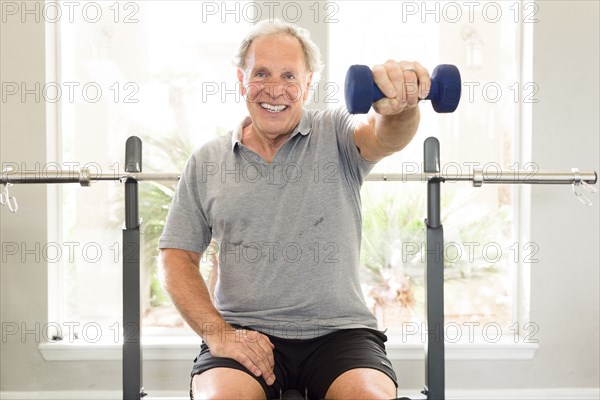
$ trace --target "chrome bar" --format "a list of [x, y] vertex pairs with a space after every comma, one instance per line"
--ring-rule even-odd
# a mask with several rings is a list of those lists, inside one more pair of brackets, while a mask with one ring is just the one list
[[[535, 172], [524, 170], [497, 170], [487, 173], [475, 169], [471, 174], [445, 173], [372, 173], [366, 177], [366, 181], [422, 182], [427, 182], [433, 179], [448, 182], [472, 182], [476, 186], [483, 184], [574, 184], [582, 181], [588, 184], [596, 184], [598, 176], [595, 171], [568, 172], [564, 171], [546, 172], [541, 171]], [[137, 181], [177, 181], [181, 175], [175, 172], [111, 173], [91, 173], [88, 169], [79, 170], [61, 170], [33, 172], [4, 171], [0, 177], [0, 184], [47, 184], [78, 183], [85, 186], [98, 181], [109, 181], [124, 182], [128, 179], [133, 179]]]
[[596, 171], [566, 172], [535, 172], [524, 170], [502, 170], [486, 173], [476, 169], [472, 173], [468, 174], [444, 173], [417, 173], [413, 174], [391, 173], [372, 173], [367, 176], [365, 180], [370, 181], [389, 181], [412, 182], [427, 182], [431, 180], [440, 180], [446, 182], [472, 182], [476, 186], [481, 186], [482, 183], [488, 184], [574, 184], [582, 181], [588, 184], [596, 184], [598, 177]]

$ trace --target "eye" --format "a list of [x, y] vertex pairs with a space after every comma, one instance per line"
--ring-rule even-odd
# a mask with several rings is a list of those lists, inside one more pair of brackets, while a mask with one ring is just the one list
[[294, 80], [296, 78], [294, 74], [290, 72], [291, 73], [288, 73], [284, 74], [284, 78], [288, 80]]
[[253, 75], [257, 78], [264, 78], [268, 77], [268, 76], [267, 72], [263, 71], [258, 71]]

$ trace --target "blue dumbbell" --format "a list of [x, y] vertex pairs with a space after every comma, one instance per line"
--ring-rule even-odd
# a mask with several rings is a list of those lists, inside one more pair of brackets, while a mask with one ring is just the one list
[[[377, 85], [374, 83], [372, 71], [368, 66], [362, 65], [354, 65], [349, 68], [346, 78], [345, 85], [345, 99], [348, 110], [351, 114], [364, 114], [368, 112], [373, 102], [377, 101], [385, 97]], [[448, 64], [441, 64], [434, 69], [431, 75], [431, 88], [426, 100], [430, 100], [435, 111], [439, 113], [450, 113], [455, 111], [459, 103], [461, 94], [461, 79], [459, 70], [456, 66]]]

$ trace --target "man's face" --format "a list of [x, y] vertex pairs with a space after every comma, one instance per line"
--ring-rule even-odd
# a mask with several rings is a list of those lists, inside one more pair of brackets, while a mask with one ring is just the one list
[[300, 42], [292, 36], [287, 34], [277, 34], [269, 36], [258, 38], [253, 41], [246, 56], [246, 67], [244, 71], [238, 70], [238, 76], [247, 105], [256, 133], [270, 139], [274, 139], [279, 136], [290, 134], [301, 118], [303, 104], [309, 94], [309, 90], [312, 74], [307, 72], [304, 55]]

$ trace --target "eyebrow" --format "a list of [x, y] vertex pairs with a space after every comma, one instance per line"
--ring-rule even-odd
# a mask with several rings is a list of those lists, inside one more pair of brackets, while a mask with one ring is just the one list
[[[262, 65], [256, 65], [252, 68], [247, 70], [251, 73], [253, 73], [259, 71], [267, 71], [272, 73], [274, 71], [270, 68]], [[287, 68], [289, 69], [285, 69], [280, 73], [283, 74], [291, 73], [294, 75], [298, 75], [301, 73], [297, 70], [292, 68]]]

